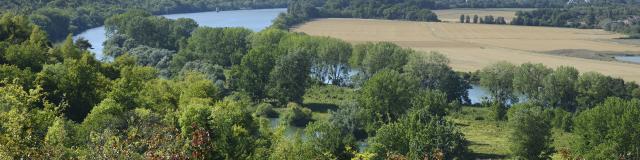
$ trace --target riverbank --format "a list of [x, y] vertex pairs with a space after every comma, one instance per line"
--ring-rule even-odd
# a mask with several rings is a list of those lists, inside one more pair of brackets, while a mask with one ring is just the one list
[[[213, 27], [242, 27], [257, 31], [264, 29], [271, 25], [271, 21], [277, 17], [281, 13], [286, 12], [287, 8], [277, 8], [275, 9], [267, 9], [245, 10], [223, 11], [219, 12], [215, 11], [205, 12], [191, 13], [159, 15], [169, 19], [190, 18], [196, 21], [200, 26]], [[92, 44], [93, 48], [91, 51], [96, 54], [96, 58], [101, 59], [103, 58], [102, 53], [103, 48], [102, 44], [106, 41], [106, 31], [103, 25], [99, 27], [90, 29], [75, 36], [74, 39], [82, 37], [88, 40]]]

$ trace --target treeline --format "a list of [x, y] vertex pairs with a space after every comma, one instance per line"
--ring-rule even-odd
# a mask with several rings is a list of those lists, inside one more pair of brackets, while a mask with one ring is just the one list
[[590, 29], [595, 28], [627, 34], [631, 37], [637, 37], [640, 32], [640, 22], [637, 14], [640, 10], [637, 5], [625, 5], [607, 4], [599, 5], [579, 5], [563, 8], [547, 8], [530, 11], [520, 11], [516, 13], [516, 17], [510, 23], [516, 25], [539, 26], [544, 26], [565, 27]]
[[438, 8], [445, 8], [443, 9], [450, 8], [553, 8], [564, 7], [568, 1], [560, 0], [531, 0], [527, 1], [509, 0], [435, 0], [435, 3]]
[[414, 0], [385, 1], [367, 0], [337, 0], [315, 1], [304, 1], [300, 0], [290, 3], [288, 11], [286, 14], [282, 14], [275, 20], [273, 25], [275, 28], [286, 29], [311, 19], [318, 18], [354, 18], [377, 19], [405, 20], [418, 21], [439, 21], [436, 14], [430, 10], [437, 8], [434, 1]]
[[[489, 90], [491, 97], [484, 103], [492, 109], [495, 120], [508, 120], [513, 130], [510, 137], [512, 154], [516, 157], [528, 159], [546, 159], [553, 153], [551, 128], [557, 128], [574, 134], [575, 144], [568, 150], [560, 150], [563, 157], [567, 159], [606, 159], [614, 157], [625, 159], [631, 159], [639, 157], [640, 143], [627, 141], [640, 133], [637, 126], [626, 126], [621, 124], [630, 123], [637, 123], [640, 119], [626, 116], [640, 114], [639, 102], [640, 94], [640, 87], [634, 82], [626, 82], [622, 79], [609, 77], [595, 72], [579, 73], [575, 68], [563, 66], [556, 69], [550, 69], [541, 64], [526, 63], [518, 66], [505, 62], [500, 62], [485, 68], [478, 72], [480, 79], [480, 84]], [[519, 104], [518, 94], [526, 98], [525, 102]], [[601, 147], [608, 148], [604, 151]]]
[[471, 23], [490, 24], [507, 24], [504, 17], [498, 17], [494, 18], [492, 15], [488, 15], [483, 18], [478, 16], [479, 15], [474, 15], [473, 18], [468, 15], [464, 16], [466, 15], [462, 14], [459, 19], [459, 22], [462, 23]]
[[113, 15], [123, 13], [128, 10], [135, 9], [145, 10], [154, 14], [164, 14], [194, 12], [205, 11], [226, 10], [256, 8], [285, 8], [289, 0], [265, 0], [261, 1], [245, 0], [99, 0], [95, 1], [77, 0], [40, 0], [36, 1], [28, 0], [10, 0], [0, 3], [1, 12], [9, 12], [28, 15], [29, 20], [49, 33], [49, 38], [57, 41], [62, 40], [70, 33], [76, 34], [91, 28], [97, 27], [102, 25], [106, 19]]

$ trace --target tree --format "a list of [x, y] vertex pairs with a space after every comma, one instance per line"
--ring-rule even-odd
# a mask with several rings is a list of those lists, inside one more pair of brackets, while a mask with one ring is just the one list
[[632, 100], [624, 100], [620, 98], [609, 98], [599, 105], [591, 109], [587, 109], [576, 117], [574, 126], [575, 144], [572, 149], [577, 157], [588, 159], [635, 159], [640, 158], [640, 138], [636, 135], [640, 135], [640, 125], [637, 124], [640, 120], [640, 101], [636, 99]]
[[485, 67], [480, 73], [480, 84], [488, 89], [492, 97], [492, 101], [494, 101], [502, 105], [506, 104], [508, 102], [513, 102], [517, 101], [517, 97], [515, 97], [513, 93], [513, 89], [514, 69], [516, 68], [514, 65], [507, 62], [498, 62], [498, 63]]
[[126, 117], [125, 113], [126, 111], [124, 107], [114, 100], [110, 99], [105, 99], [99, 104], [95, 107], [90, 112], [82, 123], [81, 137], [85, 137], [84, 141], [88, 140], [88, 136], [92, 133], [101, 133], [106, 130], [116, 131], [125, 129], [127, 126]]
[[43, 71], [37, 74], [36, 84], [40, 85], [47, 94], [46, 98], [56, 104], [69, 103], [69, 108], [65, 112], [65, 114], [69, 119], [80, 123], [88, 113], [92, 110], [93, 106], [99, 103], [104, 98], [109, 81], [103, 74], [99, 72], [99, 63], [92, 56], [86, 53], [79, 59], [65, 59], [64, 63], [52, 65], [45, 65]]
[[350, 60], [350, 64], [355, 68], [359, 69], [364, 74], [365, 80], [378, 72], [382, 70], [387, 69], [395, 70], [401, 72], [403, 67], [408, 61], [409, 55], [414, 53], [413, 51], [408, 49], [404, 49], [394, 44], [387, 42], [382, 42], [378, 43], [369, 43], [360, 45], [356, 45], [354, 48], [353, 55]]
[[384, 70], [379, 72], [366, 82], [362, 88], [361, 94], [358, 96], [358, 103], [371, 112], [375, 116], [377, 121], [388, 122], [394, 122], [404, 114], [411, 106], [411, 101], [416, 93], [418, 85], [418, 82], [413, 78], [399, 73], [399, 72], [392, 70]]
[[446, 96], [444, 93], [437, 91], [425, 91], [418, 93], [412, 101], [412, 108], [417, 109], [423, 109], [428, 111], [431, 115], [440, 116], [446, 116], [449, 111], [450, 107], [446, 100]]
[[311, 63], [310, 62], [308, 56], [309, 53], [298, 51], [293, 51], [284, 56], [277, 61], [276, 65], [273, 69], [269, 75], [270, 79], [267, 90], [268, 96], [278, 100], [280, 104], [284, 104], [289, 102], [293, 102], [302, 103], [304, 93], [308, 84]]
[[233, 87], [245, 92], [252, 96], [253, 98], [258, 99], [265, 98], [267, 94], [267, 86], [269, 82], [269, 75], [277, 63], [273, 54], [268, 52], [265, 48], [252, 48], [248, 54], [244, 56], [242, 61], [240, 65], [232, 67], [232, 73], [233, 75], [231, 79]]
[[569, 67], [561, 66], [552, 73], [546, 76], [543, 82], [543, 88], [542, 99], [546, 105], [554, 107], [559, 107], [564, 109], [568, 111], [575, 111], [576, 102], [575, 99], [577, 95], [575, 87], [575, 82], [577, 81], [579, 73], [575, 68]]
[[174, 60], [175, 67], [180, 67], [190, 61], [198, 60], [205, 61], [209, 63], [228, 67], [234, 64], [239, 64], [243, 56], [248, 50], [248, 36], [252, 33], [250, 30], [242, 28], [211, 28], [205, 27], [196, 29], [189, 38], [187, 44], [183, 49], [182, 47]]
[[430, 53], [426, 55], [418, 54], [412, 54], [410, 59], [403, 69], [406, 73], [418, 78], [420, 81], [420, 86], [425, 89], [430, 90], [437, 90], [445, 93], [447, 101], [455, 101], [459, 102], [470, 103], [469, 100], [467, 91], [470, 87], [469, 83], [453, 71], [448, 65], [449, 61], [445, 56], [438, 53]]
[[553, 72], [553, 70], [545, 67], [543, 64], [524, 63], [519, 66], [514, 73], [513, 85], [513, 89], [524, 95], [532, 102], [538, 103], [542, 102], [541, 97], [544, 87], [543, 82], [547, 75]]
[[508, 111], [510, 112], [509, 119], [509, 126], [514, 129], [510, 134], [509, 140], [511, 144], [510, 149], [514, 156], [518, 158], [529, 159], [549, 159], [552, 155], [554, 151], [552, 145], [551, 125], [550, 121], [546, 118], [542, 108], [535, 106], [530, 106], [527, 104], [522, 104], [520, 105], [514, 106]]
[[316, 59], [314, 60], [314, 64], [312, 68], [312, 72], [316, 78], [323, 82], [328, 83], [326, 82], [336, 85], [345, 85], [348, 81], [350, 69], [348, 62], [351, 56], [352, 48], [350, 44], [340, 40], [328, 38], [322, 38], [318, 46]]
[[302, 127], [306, 126], [311, 120], [312, 116], [312, 112], [309, 108], [305, 108], [296, 103], [290, 103], [288, 104], [287, 105], [287, 109], [282, 116], [282, 121], [286, 123], [286, 124], [290, 124], [295, 126]]
[[616, 80], [610, 77], [605, 76], [601, 74], [593, 72], [587, 72], [579, 77], [576, 83], [576, 90], [578, 94], [576, 100], [580, 110], [592, 107], [602, 102], [609, 97], [625, 97], [626, 92], [623, 80]]
[[310, 148], [309, 152], [316, 157], [330, 157], [334, 157], [338, 159], [347, 159], [351, 158], [351, 154], [346, 151], [346, 148], [355, 145], [355, 140], [347, 135], [346, 135], [337, 127], [328, 122], [324, 121], [310, 123], [305, 130], [305, 134], [307, 138], [305, 144]]
[[409, 115], [398, 122], [384, 125], [376, 132], [376, 136], [369, 139], [369, 146], [368, 151], [376, 154], [377, 158], [389, 158], [392, 156], [406, 157], [408, 159], [454, 159], [459, 158], [464, 159], [468, 150], [467, 148], [468, 142], [464, 137], [462, 133], [457, 130], [456, 126], [439, 117], [431, 116], [429, 112], [425, 110], [413, 110]]
[[478, 19], [479, 18], [478, 15], [474, 15], [473, 19], [473, 23], [478, 23], [479, 22]]

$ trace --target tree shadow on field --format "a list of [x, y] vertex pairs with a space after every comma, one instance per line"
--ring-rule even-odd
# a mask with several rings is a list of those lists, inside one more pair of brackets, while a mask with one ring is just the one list
[[324, 113], [328, 113], [329, 109], [330, 110], [334, 111], [338, 109], [338, 106], [333, 104], [317, 103], [310, 103], [306, 104], [306, 107], [310, 109], [314, 112]]

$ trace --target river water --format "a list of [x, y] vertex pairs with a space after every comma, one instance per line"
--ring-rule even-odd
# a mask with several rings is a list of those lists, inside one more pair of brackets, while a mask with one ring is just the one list
[[[277, 9], [268, 9], [246, 10], [225, 11], [217, 12], [214, 11], [210, 12], [188, 13], [184, 14], [178, 14], [160, 15], [169, 19], [188, 18], [195, 20], [200, 26], [215, 27], [242, 27], [250, 29], [254, 31], [259, 31], [264, 29], [271, 25], [273, 20], [281, 13], [286, 12], [287, 8], [281, 8]], [[97, 59], [104, 59], [102, 53], [103, 47], [102, 43], [106, 40], [105, 27], [103, 26], [87, 30], [74, 37], [75, 39], [82, 37], [88, 40], [94, 48], [90, 50], [95, 53]]]

